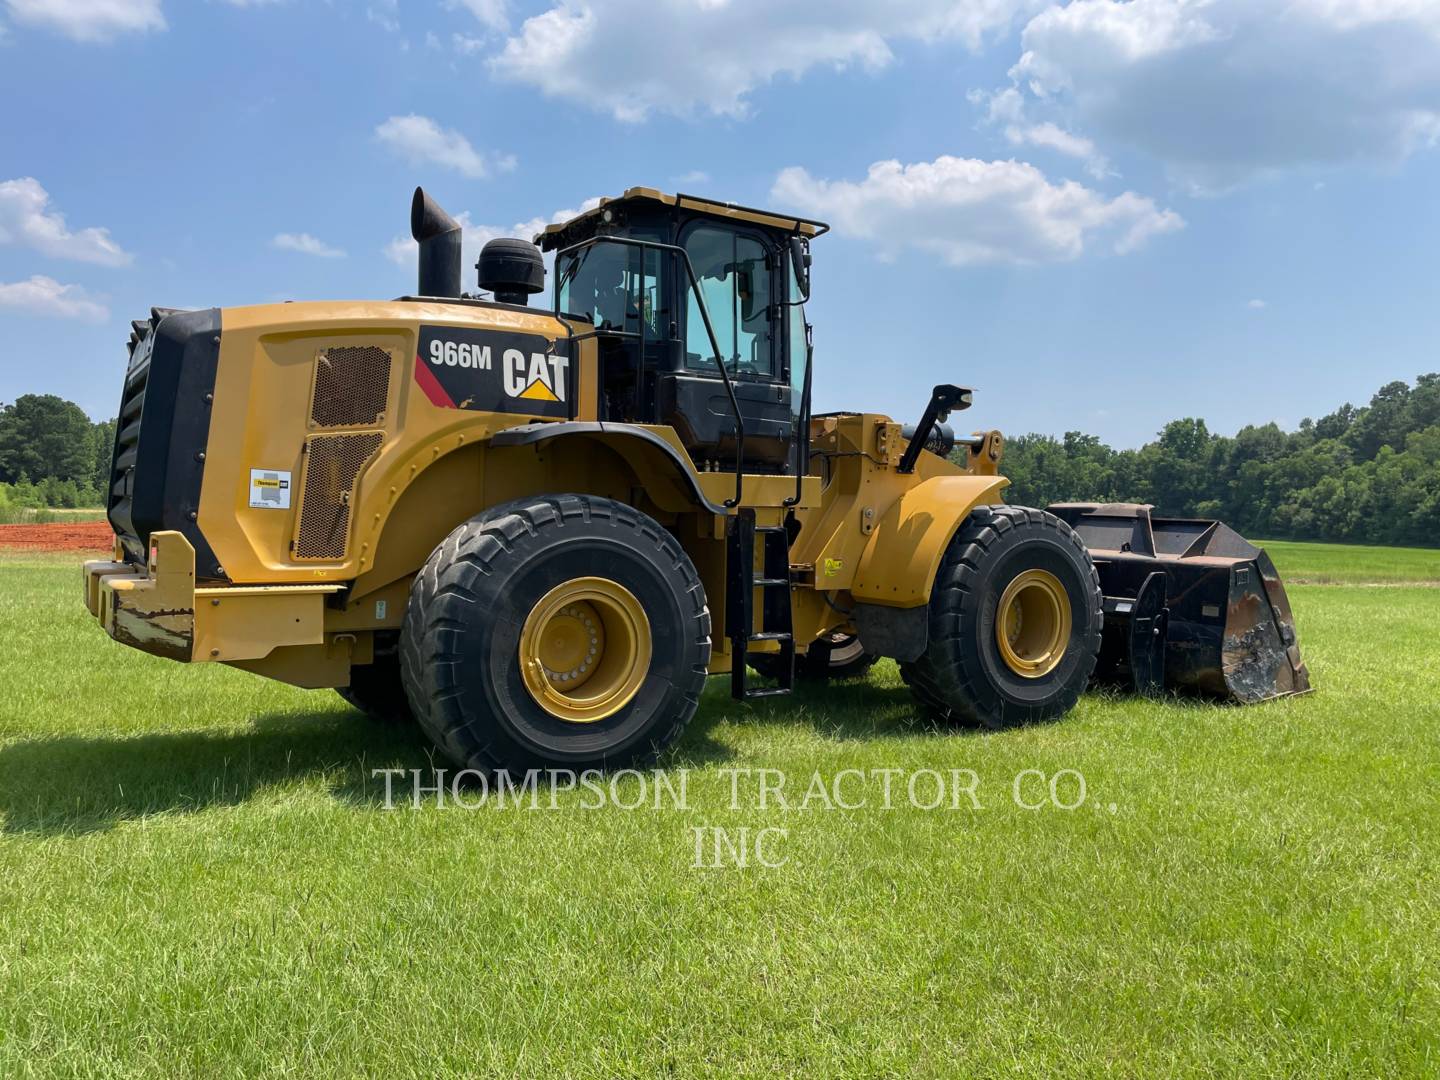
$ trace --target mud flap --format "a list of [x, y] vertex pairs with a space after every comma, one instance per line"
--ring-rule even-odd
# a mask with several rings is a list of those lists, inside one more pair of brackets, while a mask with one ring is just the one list
[[1105, 600], [1105, 630], [1097, 676], [1128, 682], [1139, 694], [1155, 694], [1163, 688], [1195, 691], [1244, 704], [1310, 690], [1309, 673], [1301, 658], [1291, 607], [1277, 573], [1267, 554], [1218, 521], [1152, 518], [1148, 504], [1057, 504], [1048, 509], [1072, 526], [1093, 555]]

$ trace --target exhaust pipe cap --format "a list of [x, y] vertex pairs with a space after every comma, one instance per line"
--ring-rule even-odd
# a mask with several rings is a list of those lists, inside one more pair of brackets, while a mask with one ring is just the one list
[[462, 228], [422, 187], [416, 187], [412, 201], [411, 214], [412, 237], [419, 243], [418, 272], [418, 295], [458, 299], [461, 295]]

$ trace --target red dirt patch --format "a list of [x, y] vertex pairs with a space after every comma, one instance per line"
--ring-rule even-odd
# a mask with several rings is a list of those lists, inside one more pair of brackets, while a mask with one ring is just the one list
[[90, 522], [42, 524], [0, 525], [0, 548], [39, 551], [76, 551], [104, 553], [112, 548], [114, 541], [113, 530], [107, 521]]

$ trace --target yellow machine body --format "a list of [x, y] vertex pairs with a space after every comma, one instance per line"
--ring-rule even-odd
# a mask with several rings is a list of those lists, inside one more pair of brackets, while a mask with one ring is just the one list
[[[222, 309], [212, 397], [176, 405], [209, 413], [195, 526], [204, 536], [212, 565], [197, 565], [197, 549], [178, 531], [154, 532], [142, 562], [117, 544], [117, 558], [84, 567], [86, 604], [115, 640], [158, 655], [194, 662], [224, 662], [303, 687], [345, 686], [352, 665], [370, 662], [375, 632], [399, 629], [413, 576], [453, 527], [489, 507], [527, 495], [568, 492], [605, 496], [635, 506], [665, 525], [681, 542], [699, 570], [712, 611], [724, 605], [726, 516], [752, 508], [759, 524], [781, 524], [798, 489], [793, 475], [744, 475], [739, 507], [723, 507], [735, 484], [731, 471], [698, 471], [672, 428], [634, 424], [598, 430], [595, 339], [574, 340], [564, 386], [554, 378], [554, 396], [576, 395], [560, 419], [532, 407], [536, 352], [511, 360], [512, 389], [530, 380], [501, 410], [477, 410], [437, 393], [432, 367], [464, 367], [467, 358], [430, 357], [421, 340], [447, 330], [515, 333], [543, 343], [569, 342], [586, 329], [542, 310], [514, 310], [441, 300], [280, 304]], [[791, 554], [796, 647], [838, 630], [855, 630], [846, 613], [858, 602], [909, 610], [926, 605], [939, 561], [955, 530], [976, 505], [1001, 502], [998, 434], [980, 441], [964, 466], [925, 451], [911, 474], [897, 471], [905, 444], [899, 424], [876, 414], [841, 414], [811, 421], [812, 474], [804, 477], [792, 512], [800, 528]], [[710, 671], [731, 670], [729, 642], [717, 634]], [[534, 441], [496, 439], [519, 428]]]

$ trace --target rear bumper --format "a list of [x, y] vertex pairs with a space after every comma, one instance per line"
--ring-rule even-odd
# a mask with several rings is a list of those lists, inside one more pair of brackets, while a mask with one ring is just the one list
[[184, 662], [242, 662], [264, 659], [276, 649], [289, 646], [322, 646], [325, 642], [326, 597], [340, 590], [339, 584], [195, 588], [195, 549], [181, 532], [159, 531], [151, 534], [146, 567], [123, 562], [95, 561], [83, 564], [85, 606], [114, 640], [145, 652]]
[[151, 538], [148, 565], [143, 568], [124, 562], [86, 562], [83, 567], [86, 605], [113, 639], [142, 651], [181, 661], [193, 660], [195, 629], [194, 549], [181, 533], [156, 531]]

